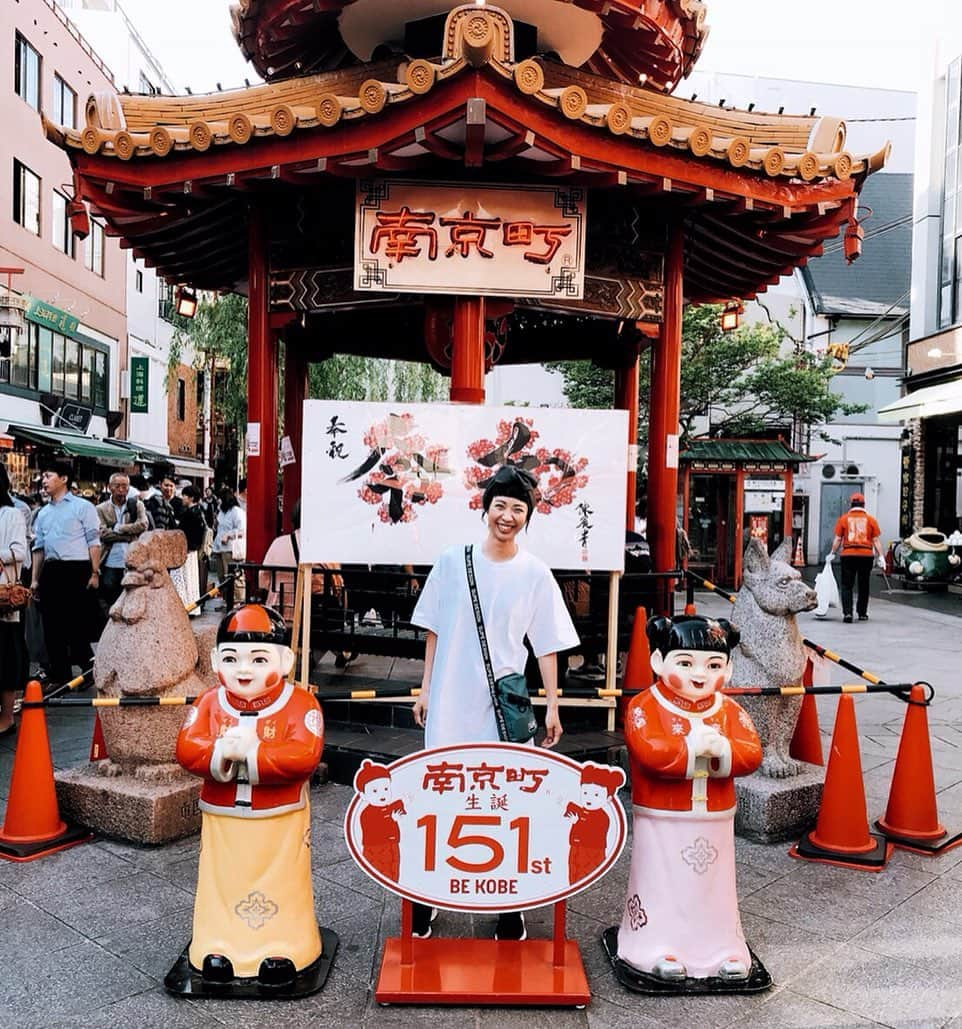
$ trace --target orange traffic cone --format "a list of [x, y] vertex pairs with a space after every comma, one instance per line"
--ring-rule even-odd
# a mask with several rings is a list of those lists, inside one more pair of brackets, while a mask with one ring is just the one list
[[648, 617], [645, 607], [637, 607], [633, 624], [632, 634], [621, 687], [626, 690], [646, 689], [652, 684], [653, 678], [650, 661], [650, 649], [646, 629]]
[[99, 716], [99, 712], [95, 712], [95, 719], [94, 730], [91, 745], [89, 760], [94, 762], [106, 759], [108, 756], [101, 720]]
[[796, 542], [792, 564], [795, 567], [805, 567], [806, 562], [805, 561], [803, 544], [801, 535], [800, 534]]
[[[791, 757], [818, 766], [824, 766], [824, 760], [815, 697], [811, 694], [806, 694], [803, 699], [789, 751]], [[812, 687], [813, 675], [812, 662], [808, 660], [806, 665], [803, 677], [803, 686]]]
[[85, 828], [68, 826], [60, 817], [57, 801], [44, 708], [28, 706], [41, 703], [43, 698], [40, 682], [31, 681], [26, 687], [4, 824], [0, 836], [0, 858], [20, 862], [32, 860], [92, 839], [93, 834]]
[[874, 824], [896, 847], [935, 856], [962, 843], [962, 831], [950, 836], [938, 816], [924, 689], [923, 685], [914, 685], [911, 689], [885, 815]]
[[848, 695], [841, 695], [839, 701], [824, 788], [815, 829], [806, 833], [798, 843], [788, 851], [791, 856], [861, 870], [880, 871], [886, 863], [893, 847], [884, 838], [869, 832], [853, 699]]

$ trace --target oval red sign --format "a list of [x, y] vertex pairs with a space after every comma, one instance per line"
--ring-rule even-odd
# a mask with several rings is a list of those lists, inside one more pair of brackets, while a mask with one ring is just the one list
[[588, 888], [611, 868], [625, 845], [627, 824], [624, 810], [615, 793], [626, 781], [622, 769], [590, 762], [582, 764], [544, 749], [505, 743], [459, 745], [422, 751], [386, 766], [365, 760], [354, 779], [356, 793], [345, 816], [345, 835], [356, 864], [384, 887], [410, 900], [445, 909], [480, 911], [524, 910], [557, 902]]

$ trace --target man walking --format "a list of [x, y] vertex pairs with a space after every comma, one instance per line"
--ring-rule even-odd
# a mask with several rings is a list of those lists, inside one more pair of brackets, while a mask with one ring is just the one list
[[69, 491], [70, 465], [54, 459], [46, 464], [41, 478], [50, 502], [39, 512], [35, 522], [32, 561], [32, 588], [40, 602], [51, 676], [54, 681], [63, 682], [72, 678], [72, 666], [87, 667], [92, 659], [91, 640], [99, 585], [101, 548], [98, 518], [95, 507]]
[[108, 616], [110, 609], [121, 593], [121, 584], [125, 569], [125, 561], [128, 545], [148, 529], [147, 514], [143, 503], [137, 498], [129, 495], [129, 479], [126, 474], [119, 472], [112, 474], [107, 485], [111, 498], [96, 507], [102, 548], [99, 599], [104, 622]]
[[869, 585], [873, 552], [877, 554], [879, 565], [884, 568], [884, 559], [878, 522], [864, 510], [865, 500], [863, 493], [856, 492], [851, 495], [849, 511], [838, 519], [830, 554], [832, 559], [841, 546], [841, 593], [844, 623], [853, 622], [853, 587], [857, 584], [857, 612], [859, 621], [867, 621], [868, 615]]

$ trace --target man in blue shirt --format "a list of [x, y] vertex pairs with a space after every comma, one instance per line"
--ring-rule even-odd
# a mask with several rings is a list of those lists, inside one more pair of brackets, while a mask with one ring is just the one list
[[92, 659], [91, 641], [98, 612], [97, 596], [101, 548], [97, 512], [91, 503], [69, 492], [71, 468], [66, 462], [54, 460], [45, 464], [42, 480], [50, 502], [38, 513], [34, 526], [32, 588], [40, 604], [51, 677], [57, 683], [73, 678], [72, 665], [87, 668]]

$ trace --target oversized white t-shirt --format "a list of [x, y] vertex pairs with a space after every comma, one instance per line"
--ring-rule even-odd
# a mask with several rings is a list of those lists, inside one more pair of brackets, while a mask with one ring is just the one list
[[[431, 679], [425, 737], [425, 748], [463, 743], [497, 741], [499, 736], [479, 643], [466, 574], [463, 544], [444, 550], [429, 575], [410, 621], [435, 633], [438, 638]], [[473, 545], [474, 569], [495, 679], [511, 673], [523, 674], [528, 654], [523, 641], [527, 636], [536, 657], [576, 647], [579, 641], [560, 590], [548, 567], [538, 558], [520, 549], [510, 561], [493, 562], [484, 555], [481, 544]]]

